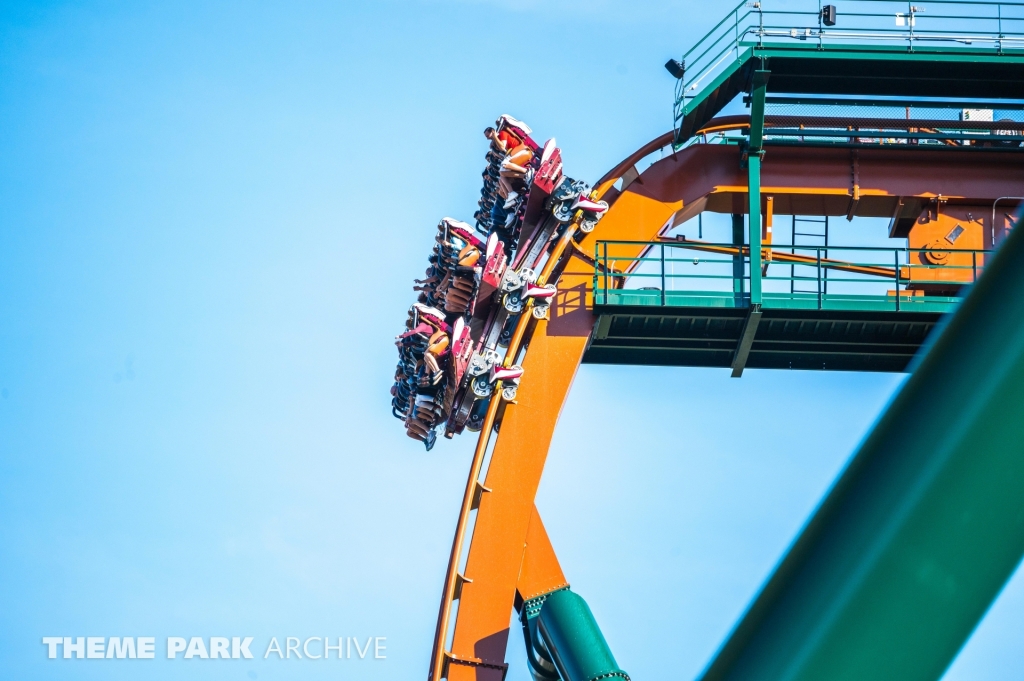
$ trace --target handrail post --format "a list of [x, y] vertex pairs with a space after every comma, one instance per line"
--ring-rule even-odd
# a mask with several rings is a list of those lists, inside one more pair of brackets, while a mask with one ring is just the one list
[[908, 3], [908, 19], [909, 37], [908, 41], [909, 51], [913, 52], [914, 29], [915, 21], [915, 15], [914, 11], [913, 0]]
[[818, 309], [821, 310], [823, 306], [822, 295], [822, 279], [821, 252], [821, 248], [816, 248], [817, 274], [816, 273], [817, 285], [817, 295]]
[[660, 245], [660, 255], [661, 277], [661, 304], [664, 308], [666, 304], [666, 295], [665, 288], [666, 284], [665, 269], [665, 245], [662, 241]]
[[734, 49], [738, 51], [739, 36], [738, 31], [738, 24], [739, 20], [738, 13], [738, 8], [733, 10], [734, 26]]
[[603, 252], [604, 282], [604, 304], [608, 305], [608, 267], [607, 240], [603, 244]]
[[823, 31], [824, 29], [823, 22], [822, 5], [821, 0], [819, 0], [818, 5], [818, 41], [819, 45], [818, 46], [819, 50], [823, 49]]
[[757, 8], [759, 16], [758, 46], [763, 47], [764, 26], [763, 17], [763, 8], [761, 2], [762, 0], [757, 3]]
[[998, 23], [998, 38], [997, 42], [998, 52], [1001, 54], [1003, 50], [1002, 40], [1003, 36], [1001, 11], [1002, 7], [1002, 3], [997, 3]]
[[895, 304], [897, 313], [900, 311], [900, 267], [898, 254], [900, 254], [898, 250], [894, 248], [895, 280], [895, 288], [896, 300]]
[[977, 251], [972, 249], [972, 283], [977, 282]]

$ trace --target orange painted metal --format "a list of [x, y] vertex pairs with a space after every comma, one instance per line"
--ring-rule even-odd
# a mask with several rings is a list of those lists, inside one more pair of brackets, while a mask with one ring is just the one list
[[499, 400], [492, 400], [484, 420], [482, 431], [472, 458], [465, 493], [458, 520], [449, 561], [432, 652], [430, 679], [439, 679], [445, 676], [449, 659], [445, 650], [454, 602], [465, 584], [458, 570], [463, 550], [470, 514], [477, 499], [483, 496], [483, 486], [478, 482], [489, 439], [482, 434], [491, 432], [499, 404]]
[[[932, 199], [941, 195], [951, 204], [990, 205], [996, 197], [1018, 195], [1024, 180], [1024, 167], [1017, 155], [940, 146], [931, 150], [907, 149], [908, 144], [859, 149], [856, 157], [859, 195], [853, 216], [891, 218], [904, 198]], [[698, 144], [679, 151], [650, 167], [630, 189], [661, 200], [682, 200], [685, 207], [674, 220], [677, 225], [703, 211], [737, 214], [746, 213], [746, 173], [738, 164], [739, 151], [734, 145]], [[774, 215], [848, 215], [855, 188], [850, 150], [841, 148], [768, 147], [762, 166], [761, 192], [774, 197]], [[680, 164], [691, 172], [679, 171]]]
[[525, 601], [565, 587], [569, 585], [560, 566], [537, 509], [534, 507], [528, 528], [524, 553], [516, 587], [520, 600]]
[[[540, 584], [558, 582], [561, 571], [545, 533], [541, 559], [533, 555], [540, 520], [533, 503], [557, 419], [585, 350], [594, 323], [592, 293], [593, 267], [576, 253], [593, 252], [595, 240], [652, 241], [668, 228], [703, 210], [731, 213], [746, 213], [746, 172], [740, 168], [739, 148], [731, 145], [694, 145], [664, 157], [620, 192], [613, 185], [643, 158], [672, 142], [670, 132], [636, 151], [601, 179], [593, 195], [610, 202], [609, 212], [575, 250], [564, 237], [542, 271], [539, 281], [558, 280], [558, 291], [549, 320], [533, 320], [529, 314], [521, 315], [505, 363], [515, 362], [522, 342], [529, 343], [516, 403], [501, 406], [499, 399], [492, 399], [471, 464], [438, 619], [430, 676], [435, 681], [446, 676], [453, 681], [501, 681], [505, 672], [504, 660], [513, 603], [524, 576]], [[1011, 155], [983, 152], [907, 150], [902, 149], [861, 149], [858, 154], [859, 197], [855, 215], [891, 217], [907, 197], [947, 197], [947, 201], [975, 204], [1017, 194], [1024, 181], [1024, 166]], [[762, 168], [762, 192], [773, 197], [775, 214], [846, 215], [855, 192], [848, 149], [770, 148]], [[482, 469], [500, 407], [504, 410], [486, 473]], [[617, 253], [627, 260], [640, 255], [643, 245], [617, 247]], [[465, 535], [476, 499], [480, 499], [472, 538]], [[458, 605], [450, 652], [445, 649], [456, 601]], [[456, 572], [468, 543], [465, 580]], [[539, 560], [546, 568], [533, 566]]]
[[[587, 343], [593, 324], [591, 293], [592, 267], [573, 256], [559, 279], [559, 288], [549, 319], [537, 321], [532, 333], [516, 404], [507, 406], [484, 483], [489, 490], [481, 499], [466, 567], [467, 582], [462, 586], [451, 653], [460, 658], [473, 658], [493, 666], [448, 665], [448, 679], [489, 681], [501, 678], [510, 620], [523, 557], [522, 549], [529, 530], [535, 496], [557, 419]], [[652, 238], [682, 204], [656, 201], [627, 191], [613, 205], [594, 232], [624, 240], [646, 240]], [[594, 234], [583, 239], [583, 249], [593, 248]]]
[[973, 282], [985, 266], [985, 255], [973, 251], [985, 249], [993, 240], [990, 210], [991, 206], [944, 205], [937, 200], [925, 210], [908, 232], [908, 244], [910, 249], [929, 249], [924, 251], [911, 251], [910, 288], [921, 290], [942, 291], [951, 286], [954, 291], [960, 285]]

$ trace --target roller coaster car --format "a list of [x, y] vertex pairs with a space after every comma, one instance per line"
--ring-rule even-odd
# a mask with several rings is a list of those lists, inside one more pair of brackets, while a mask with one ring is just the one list
[[465, 423], [465, 429], [471, 432], [479, 432], [482, 428], [484, 419], [491, 400], [477, 400], [472, 403], [472, 407], [468, 417]]
[[451, 439], [454, 435], [459, 434], [466, 428], [470, 428], [471, 432], [472, 415], [477, 407], [477, 402], [471, 392], [466, 390], [461, 390], [455, 398], [453, 407], [447, 421], [445, 432], [445, 437]]
[[540, 189], [546, 195], [550, 195], [562, 180], [562, 163], [560, 151], [556, 146], [556, 142], [553, 137], [545, 143], [540, 159], [539, 167], [535, 175], [533, 184], [534, 188]]
[[525, 297], [533, 300], [533, 305], [531, 309], [531, 313], [535, 319], [546, 319], [549, 315], [550, 306], [556, 294], [556, 287], [552, 284], [541, 286], [531, 284], [526, 288]]
[[499, 172], [499, 176], [513, 178], [519, 180], [525, 179], [528, 171], [531, 167], [534, 157], [534, 151], [524, 144], [520, 144], [509, 152], [501, 164]]
[[467, 223], [448, 217], [442, 219], [440, 226], [442, 226], [450, 235], [454, 236], [463, 241], [468, 245], [480, 250], [484, 249], [484, 242], [474, 233], [474, 229]]
[[503, 306], [508, 313], [517, 315], [523, 311], [527, 302], [532, 300], [533, 304], [532, 314], [536, 318], [541, 319], [546, 318], [550, 304], [556, 293], [556, 287], [552, 284], [541, 286], [535, 284], [536, 274], [528, 268], [524, 268], [518, 272], [509, 271], [502, 287], [503, 293], [501, 301]]
[[[500, 348], [508, 347], [522, 313], [529, 307], [534, 318], [545, 318], [556, 293], [555, 285], [537, 286], [534, 268], [543, 258], [561, 224], [547, 211], [553, 207], [568, 214], [565, 223], [591, 216], [594, 223], [607, 206], [588, 199], [589, 186], [563, 176], [561, 154], [552, 138], [541, 148], [531, 139], [529, 126], [505, 114], [484, 132], [492, 143], [487, 153], [476, 227], [452, 218], [441, 219], [425, 279], [415, 281], [421, 299], [411, 307], [406, 332], [398, 336], [399, 362], [391, 391], [394, 416], [404, 419], [408, 435], [423, 442], [429, 450], [436, 440], [435, 429], [444, 423], [446, 438], [465, 430], [479, 430], [496, 390], [500, 399], [514, 400], [523, 371], [521, 366], [506, 366]], [[528, 232], [520, 250], [518, 240], [526, 227]], [[553, 193], [560, 193], [553, 205]]]
[[589, 198], [590, 187], [586, 182], [575, 180], [565, 176], [552, 193], [549, 201], [552, 214], [560, 223], [569, 223], [577, 213], [581, 210], [580, 232], [587, 233], [592, 231], [599, 220], [608, 209], [607, 201], [595, 201]]
[[499, 288], [506, 269], [507, 258], [504, 245], [493, 233], [488, 239], [485, 252], [485, 261], [482, 271], [479, 297], [482, 299], [491, 296]]
[[432, 258], [433, 266], [428, 272], [428, 278], [417, 282], [422, 284], [426, 303], [442, 307], [447, 315], [472, 314], [480, 279], [480, 268], [476, 266], [482, 255], [483, 243], [468, 224], [445, 217], [439, 224], [436, 239], [435, 254]]
[[506, 180], [502, 181], [500, 170], [508, 151], [522, 144], [529, 135], [529, 127], [508, 116], [503, 116], [495, 123], [495, 127], [487, 127], [483, 133], [492, 142], [486, 156], [487, 166], [482, 174], [483, 185], [481, 189], [481, 196], [478, 202], [479, 209], [474, 215], [478, 229], [487, 234], [495, 227], [504, 227], [508, 215], [502, 207], [511, 187]]
[[391, 392], [393, 414], [405, 421], [407, 433], [410, 437], [423, 441], [429, 451], [436, 438], [434, 428], [446, 419], [454, 393], [448, 379], [453, 338], [461, 339], [464, 335], [457, 320], [455, 328], [446, 323], [444, 313], [435, 308], [418, 303], [410, 307], [408, 330], [396, 338], [400, 360]]
[[[516, 119], [506, 114], [502, 114], [497, 120], [495, 126], [497, 135], [503, 140], [511, 141], [516, 140], [521, 144], [525, 144], [535, 150], [539, 148], [537, 144], [531, 139], [532, 129], [523, 122]], [[517, 145], [510, 144], [506, 147], [506, 151]]]
[[555, 139], [550, 139], [545, 145], [538, 161], [538, 168], [534, 174], [522, 219], [520, 247], [514, 262], [517, 268], [521, 266], [534, 241], [542, 230], [546, 216], [545, 211], [551, 193], [562, 181], [562, 166], [560, 150], [555, 146]]
[[524, 371], [520, 366], [505, 367], [495, 364], [488, 373], [475, 376], [470, 383], [470, 388], [477, 399], [485, 399], [491, 397], [498, 382], [502, 382], [501, 397], [510, 401], [515, 399], [519, 383]]
[[608, 203], [604, 201], [595, 201], [581, 193], [570, 208], [574, 212], [578, 210], [582, 212], [579, 228], [581, 232], [586, 233], [592, 232], [597, 223], [609, 207]]
[[461, 383], [469, 364], [473, 351], [474, 344], [471, 335], [470, 329], [460, 317], [455, 323], [453, 327], [451, 349], [452, 384], [456, 387]]
[[420, 323], [425, 323], [438, 330], [444, 330], [450, 332], [451, 328], [445, 320], [445, 314], [438, 309], [417, 303], [413, 305], [414, 318], [417, 328]]
[[485, 134], [491, 142], [491, 147], [486, 156], [488, 165], [484, 172], [479, 209], [475, 215], [478, 229], [488, 233], [497, 232], [510, 251], [514, 248], [518, 240], [529, 201], [529, 196], [533, 178], [540, 163], [537, 153], [541, 148], [530, 138], [530, 129], [524, 123], [504, 114], [496, 121], [495, 126], [486, 128]]

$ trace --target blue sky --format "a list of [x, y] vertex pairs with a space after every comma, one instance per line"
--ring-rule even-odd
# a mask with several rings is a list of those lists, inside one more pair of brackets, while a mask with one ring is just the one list
[[[388, 390], [396, 361], [393, 345], [441, 216], [469, 218], [475, 204], [485, 148], [481, 130], [503, 111], [525, 119], [541, 138], [557, 136], [569, 174], [590, 180], [671, 125], [672, 80], [660, 66], [721, 18], [706, 4], [679, 2], [436, 2], [301, 3], [5, 3], [0, 6], [0, 654], [12, 679], [420, 679], [425, 673], [443, 575], [472, 445], [469, 435], [425, 453], [390, 415]], [[749, 371], [738, 381], [725, 371], [587, 366], [581, 369], [558, 430], [537, 501], [570, 581], [592, 606], [622, 666], [638, 680], [698, 674], [900, 382], [901, 376]], [[1013, 580], [949, 674], [948, 679], [1024, 679], [1024, 582]], [[260, 660], [271, 636], [387, 637], [387, 660]], [[47, 660], [42, 636], [155, 636], [156, 661]], [[253, 661], [159, 660], [166, 636], [254, 636]], [[520, 641], [512, 635], [509, 681], [526, 681]]]

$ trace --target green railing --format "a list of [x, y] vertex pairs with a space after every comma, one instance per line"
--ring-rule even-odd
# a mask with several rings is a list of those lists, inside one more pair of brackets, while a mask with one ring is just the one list
[[674, 114], [677, 127], [686, 113], [686, 104], [692, 99], [700, 96], [704, 86], [718, 74], [741, 59], [746, 47], [765, 45], [765, 41], [810, 43], [822, 49], [832, 45], [885, 44], [904, 47], [912, 52], [916, 47], [929, 44], [955, 48], [973, 47], [990, 48], [999, 54], [1008, 49], [1024, 49], [1024, 2], [958, 2], [954, 0], [929, 0], [928, 9], [918, 4], [891, 0], [847, 0], [839, 4], [835, 24], [826, 26], [819, 0], [816, 11], [812, 3], [806, 3], [806, 9], [765, 9], [762, 2], [741, 2], [680, 58], [685, 74], [677, 81]]
[[[817, 310], [946, 311], [960, 301], [962, 288], [976, 281], [993, 251], [987, 250], [951, 250], [834, 246], [799, 246], [775, 244], [762, 250], [767, 256], [761, 276], [764, 307]], [[731, 244], [680, 241], [639, 242], [633, 241], [597, 241], [593, 285], [595, 305], [637, 305], [715, 307], [745, 307], [749, 305], [750, 276], [748, 256]]]
[[[856, 147], [875, 147], [881, 145], [919, 145], [925, 147], [941, 147], [952, 146], [988, 150], [1019, 150], [1024, 143], [1024, 122], [1005, 118], [995, 121], [974, 121], [911, 119], [873, 119], [844, 116], [821, 117], [812, 115], [766, 115], [763, 137], [764, 143]], [[721, 130], [711, 134], [695, 135], [687, 144], [717, 143], [745, 144], [749, 129], [737, 124], [734, 129]], [[814, 105], [803, 105], [799, 108], [814, 111]]]

